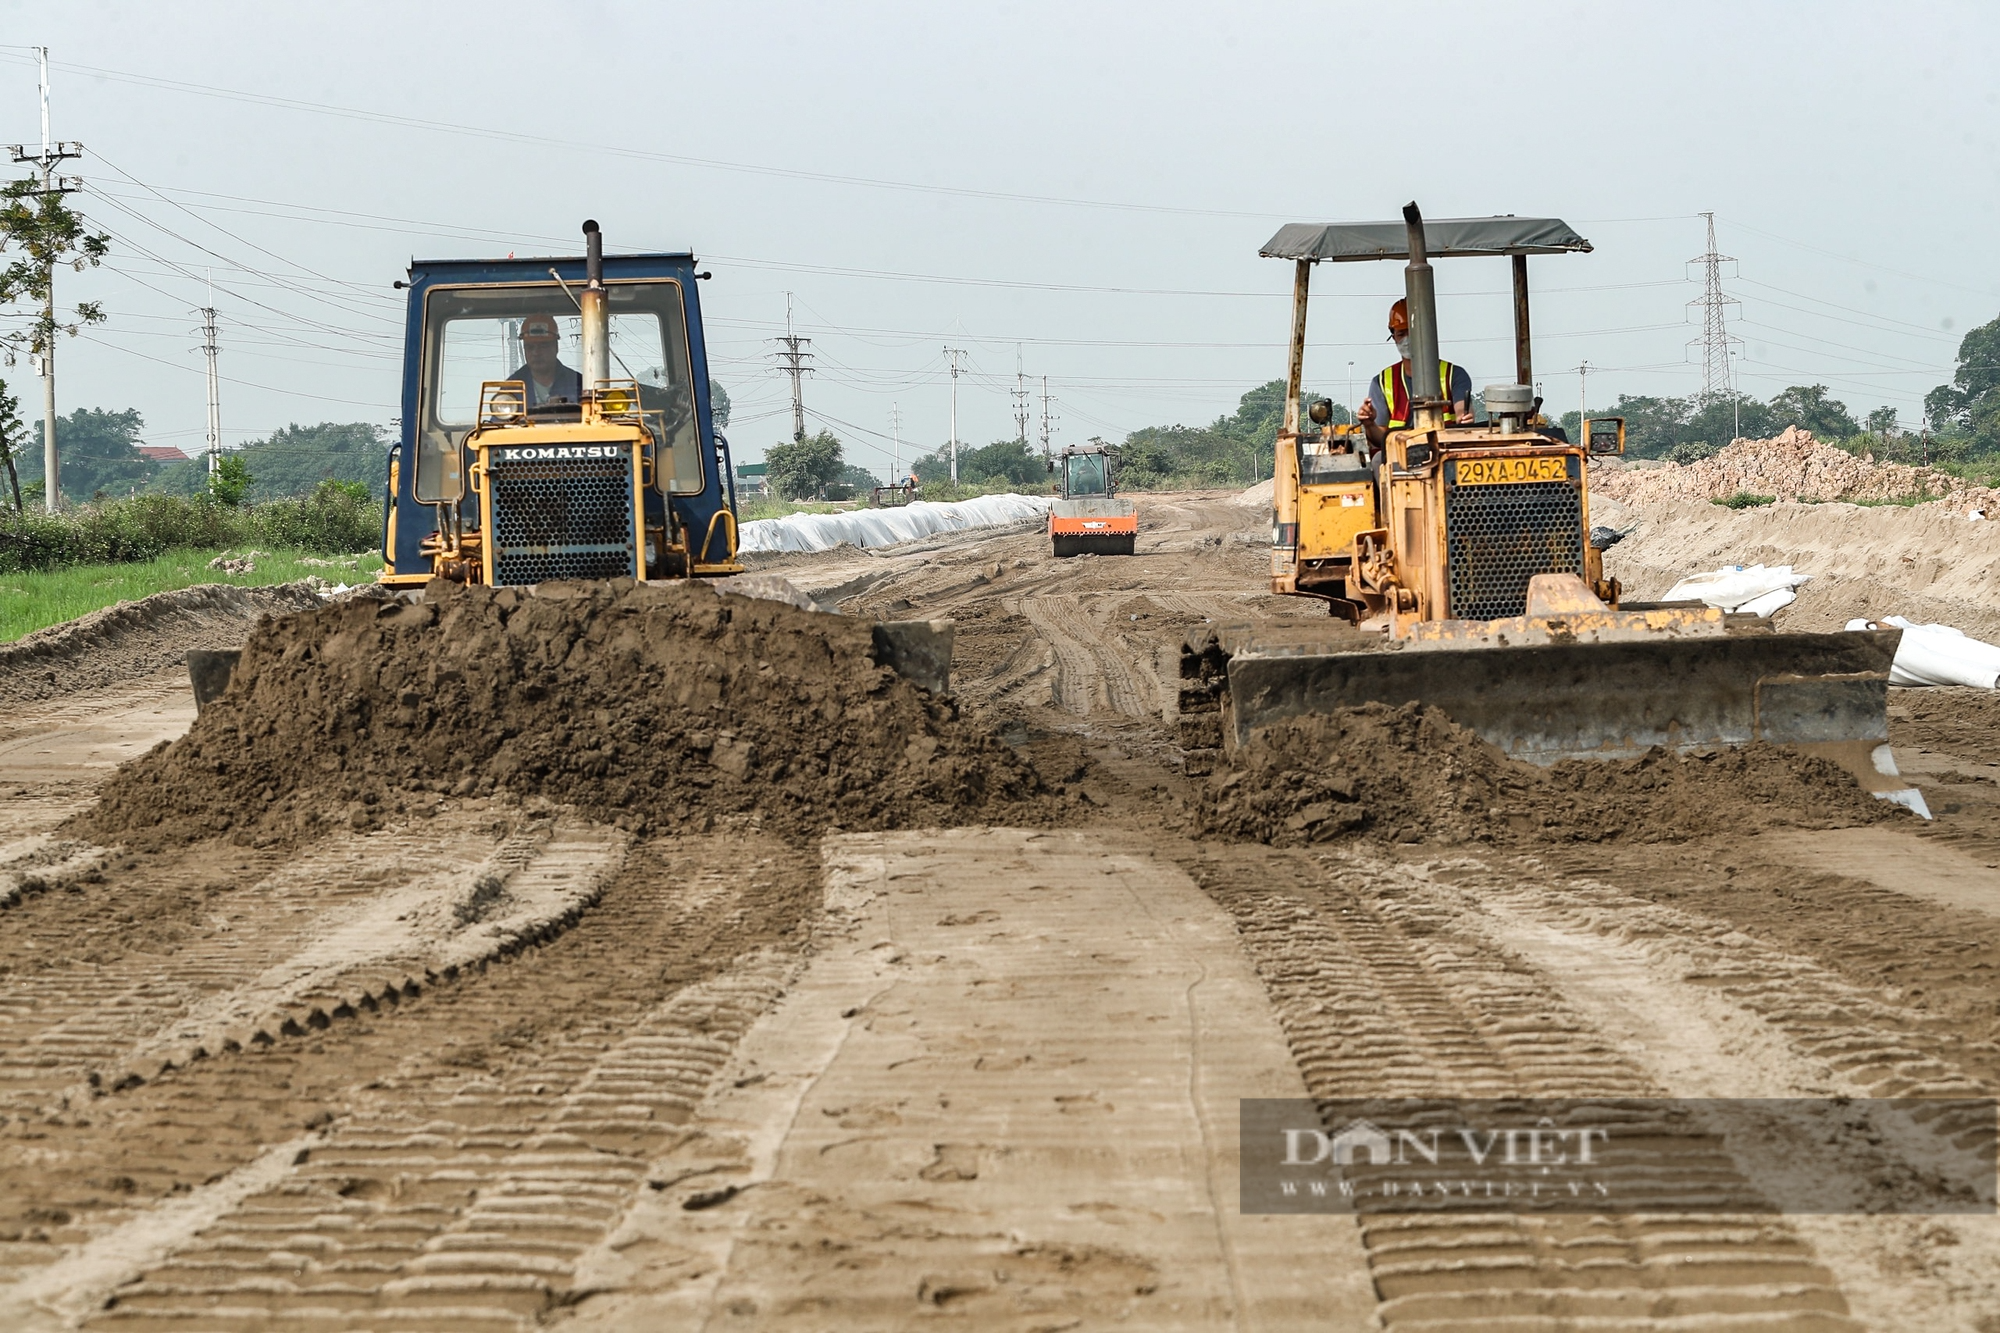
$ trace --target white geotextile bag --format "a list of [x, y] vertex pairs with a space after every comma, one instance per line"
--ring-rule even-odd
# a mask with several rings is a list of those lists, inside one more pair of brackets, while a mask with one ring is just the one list
[[997, 494], [954, 503], [915, 502], [894, 508], [856, 510], [829, 514], [796, 514], [777, 519], [748, 521], [740, 526], [739, 549], [748, 552], [811, 552], [828, 550], [843, 543], [866, 548], [889, 546], [946, 532], [1029, 521], [1047, 513], [1049, 497]]
[[2000, 647], [1973, 639], [1954, 627], [1936, 624], [1914, 624], [1903, 617], [1891, 616], [1878, 623], [1862, 619], [1848, 621], [1847, 630], [1873, 629], [1884, 625], [1898, 627], [1904, 632], [1891, 667], [1889, 684], [1900, 686], [1956, 685], [1992, 689], [2000, 682]]
[[1712, 572], [1688, 576], [1675, 585], [1661, 600], [1670, 602], [1698, 600], [1726, 611], [1738, 611], [1767, 616], [1796, 599], [1795, 589], [1810, 580], [1810, 576], [1794, 573], [1790, 565], [1768, 567], [1760, 564], [1751, 566], [1725, 566]]

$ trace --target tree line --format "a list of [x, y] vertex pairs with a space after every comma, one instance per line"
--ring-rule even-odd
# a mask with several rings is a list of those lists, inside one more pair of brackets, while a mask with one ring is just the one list
[[[372, 423], [322, 423], [315, 425], [292, 424], [225, 454], [220, 462], [233, 480], [223, 486], [227, 502], [257, 502], [310, 493], [324, 480], [359, 487], [378, 499], [385, 489], [389, 431]], [[195, 495], [213, 492], [205, 453], [183, 460], [160, 460], [144, 454], [145, 424], [138, 409], [78, 408], [56, 420], [62, 499], [73, 504], [142, 494]], [[38, 504], [44, 493], [44, 460], [40, 429], [21, 422], [16, 401], [0, 382], [0, 440], [11, 475], [0, 475], [8, 507], [14, 507], [16, 488], [24, 504]]]

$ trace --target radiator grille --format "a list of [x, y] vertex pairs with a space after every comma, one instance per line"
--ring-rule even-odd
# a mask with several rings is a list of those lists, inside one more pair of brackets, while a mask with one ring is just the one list
[[602, 579], [635, 575], [631, 461], [629, 452], [610, 457], [554, 460], [490, 457], [488, 467], [495, 583], [502, 586], [532, 584], [555, 579]]
[[1527, 589], [1531, 576], [1553, 573], [1584, 574], [1584, 541], [1580, 484], [1575, 481], [1460, 486], [1448, 480], [1446, 503], [1446, 538], [1449, 575], [1450, 618], [1478, 620], [1525, 615]]

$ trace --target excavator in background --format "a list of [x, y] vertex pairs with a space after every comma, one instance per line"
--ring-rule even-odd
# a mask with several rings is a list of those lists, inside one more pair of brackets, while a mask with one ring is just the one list
[[1049, 460], [1049, 470], [1058, 476], [1059, 497], [1051, 502], [1048, 521], [1052, 552], [1058, 558], [1085, 554], [1134, 555], [1136, 547], [1137, 522], [1136, 505], [1131, 500], [1116, 498], [1116, 484], [1111, 453], [1105, 445], [1094, 443], [1068, 446]]
[[[383, 534], [385, 585], [422, 585], [436, 578], [501, 587], [561, 579], [633, 578], [638, 581], [741, 574], [730, 451], [712, 421], [703, 330], [692, 254], [604, 256], [598, 224], [586, 220], [584, 258], [413, 262], [405, 286], [408, 292], [401, 438], [390, 450]], [[558, 350], [547, 393], [533, 392], [526, 343], [554, 336]], [[559, 363], [563, 348], [574, 348], [576, 368]]]
[[[1284, 226], [1260, 252], [1296, 265], [1285, 409], [1275, 449], [1271, 592], [1322, 599], [1334, 616], [1386, 635], [1382, 649], [1358, 644], [1345, 625], [1301, 633], [1242, 625], [1208, 625], [1188, 638], [1182, 653], [1177, 719], [1190, 773], [1207, 772], [1219, 750], [1247, 743], [1257, 728], [1310, 713], [1375, 702], [1431, 704], [1511, 755], [1535, 762], [1637, 756], [1656, 746], [1683, 751], [1767, 741], [1810, 749], [1848, 768], [1866, 789], [1924, 813], [1922, 797], [1897, 775], [1887, 742], [1886, 688], [1900, 630], [1780, 634], [1766, 621], [1697, 604], [1640, 604], [1623, 600], [1618, 580], [1606, 578], [1588, 520], [1591, 460], [1623, 453], [1624, 422], [1616, 416], [1585, 420], [1574, 443], [1542, 417], [1532, 381], [1527, 256], [1590, 251], [1590, 244], [1560, 220], [1506, 216], [1426, 222], [1413, 202], [1400, 223]], [[1436, 397], [1412, 401], [1405, 425], [1387, 431], [1376, 452], [1361, 429], [1332, 423], [1331, 403], [1300, 404], [1309, 289], [1316, 263], [1404, 259], [1413, 380], [1437, 385], [1438, 323], [1431, 257], [1508, 256], [1513, 267], [1516, 382], [1484, 389], [1485, 422], [1455, 419], [1452, 404]]]

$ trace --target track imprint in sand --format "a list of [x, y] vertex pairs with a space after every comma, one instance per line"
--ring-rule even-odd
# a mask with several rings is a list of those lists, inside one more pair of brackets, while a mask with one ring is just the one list
[[[1388, 1097], [1660, 1097], [1669, 1092], [1552, 983], [1480, 931], [1456, 892], [1433, 890], [1420, 875], [1364, 854], [1311, 854], [1244, 848], [1193, 857], [1190, 871], [1233, 912], [1251, 958], [1266, 983], [1312, 1096], [1329, 1099]], [[1361, 1223], [1385, 1328], [1545, 1326], [1554, 1321], [1621, 1320], [1637, 1324], [1664, 1314], [1699, 1321], [1701, 1328], [1853, 1328], [1839, 1283], [1795, 1228], [1772, 1216], [1749, 1222], [1727, 1216], [1444, 1215], [1366, 1216]]]

